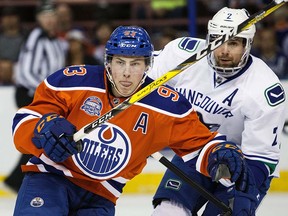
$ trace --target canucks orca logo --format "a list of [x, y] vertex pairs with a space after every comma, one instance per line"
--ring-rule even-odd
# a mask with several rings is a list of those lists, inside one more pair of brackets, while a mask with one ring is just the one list
[[108, 179], [113, 177], [126, 167], [131, 155], [131, 145], [130, 140], [126, 133], [122, 129], [117, 126], [110, 123], [105, 123], [100, 126], [86, 136], [83, 140], [83, 151], [77, 154], [72, 157], [77, 167], [84, 173], [91, 178], [103, 180], [104, 179]]
[[198, 46], [200, 42], [194, 39], [188, 38], [187, 37], [183, 38], [179, 43], [178, 46], [179, 48], [184, 50], [188, 52], [194, 52]]
[[95, 96], [90, 96], [92, 97], [87, 98], [84, 103], [81, 107], [81, 110], [84, 110], [88, 115], [95, 116], [100, 116], [100, 112], [102, 109], [102, 102], [99, 98]]

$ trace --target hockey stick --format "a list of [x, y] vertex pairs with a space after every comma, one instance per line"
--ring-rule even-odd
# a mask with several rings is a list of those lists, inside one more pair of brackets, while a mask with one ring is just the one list
[[[205, 49], [195, 54], [180, 64], [174, 69], [168, 72], [145, 87], [128, 98], [123, 102], [91, 123], [85, 126], [73, 135], [73, 140], [78, 141], [99, 126], [114, 117], [119, 113], [123, 111], [149, 94], [160, 86], [164, 84], [171, 79], [207, 55], [220, 46], [228, 40], [247, 28], [261, 20], [276, 10], [280, 7], [286, 3], [284, 2], [278, 3], [278, 4], [273, 1], [262, 10], [254, 14], [235, 28], [232, 29], [224, 35], [221, 36], [214, 41], [208, 44]], [[231, 209], [213, 196], [203, 188], [190, 179], [183, 173], [179, 172], [179, 168], [175, 169], [174, 165], [168, 160], [163, 156], [159, 156], [157, 152], [151, 155], [158, 160], [169, 169], [176, 173], [180, 176], [199, 192], [202, 196], [215, 204], [215, 205], [224, 210], [225, 215], [231, 215]]]
[[101, 116], [96, 120], [83, 127], [77, 132], [73, 136], [74, 141], [78, 141], [86, 135], [84, 134], [89, 134], [93, 130], [98, 127], [102, 124], [115, 116], [140, 100], [174, 77], [179, 74], [199, 60], [206, 56], [214, 50], [223, 44], [228, 40], [235, 36], [247, 28], [261, 20], [276, 10], [280, 7], [285, 4], [285, 1], [277, 4], [274, 0], [270, 4], [260, 11], [252, 15], [246, 20], [237, 26], [237, 28], [233, 28], [228, 32], [226, 34], [222, 35], [215, 40], [210, 43], [202, 50], [196, 53], [180, 64], [175, 68], [169, 71], [145, 87], [135, 93], [120, 104]]

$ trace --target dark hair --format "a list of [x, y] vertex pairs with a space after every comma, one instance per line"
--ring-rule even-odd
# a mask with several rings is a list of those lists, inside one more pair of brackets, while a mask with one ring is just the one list
[[50, 1], [44, 1], [46, 0], [42, 1], [41, 2], [36, 8], [36, 14], [43, 12], [55, 12], [56, 10], [56, 8], [54, 4]]

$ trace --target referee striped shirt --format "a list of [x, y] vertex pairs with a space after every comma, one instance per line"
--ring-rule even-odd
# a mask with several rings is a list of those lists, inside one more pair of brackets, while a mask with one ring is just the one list
[[62, 43], [59, 39], [55, 38], [49, 38], [47, 34], [40, 28], [34, 28], [31, 32], [20, 50], [19, 59], [16, 65], [15, 72], [15, 85], [27, 88], [29, 91], [29, 95], [33, 96], [35, 90], [38, 85], [48, 76], [59, 69], [64, 67], [65, 61], [65, 50]]

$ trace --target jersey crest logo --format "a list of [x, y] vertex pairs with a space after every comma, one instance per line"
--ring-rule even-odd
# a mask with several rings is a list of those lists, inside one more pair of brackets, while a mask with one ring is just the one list
[[72, 157], [74, 162], [79, 169], [88, 176], [92, 178], [102, 180], [112, 178], [125, 168], [131, 156], [131, 144], [130, 140], [128, 136], [122, 129], [115, 125], [109, 123], [105, 123], [100, 126], [86, 136], [83, 140], [83, 151], [77, 154]]
[[40, 197], [36, 197], [32, 199], [30, 203], [30, 206], [38, 208], [44, 205], [44, 200]]
[[265, 90], [265, 96], [267, 101], [270, 106], [275, 106], [285, 101], [285, 93], [281, 84], [280, 83], [276, 83], [276, 84], [270, 87]]
[[102, 102], [99, 98], [95, 96], [92, 96], [86, 99], [81, 107], [81, 109], [89, 115], [94, 116], [100, 116], [101, 111], [103, 106]]

